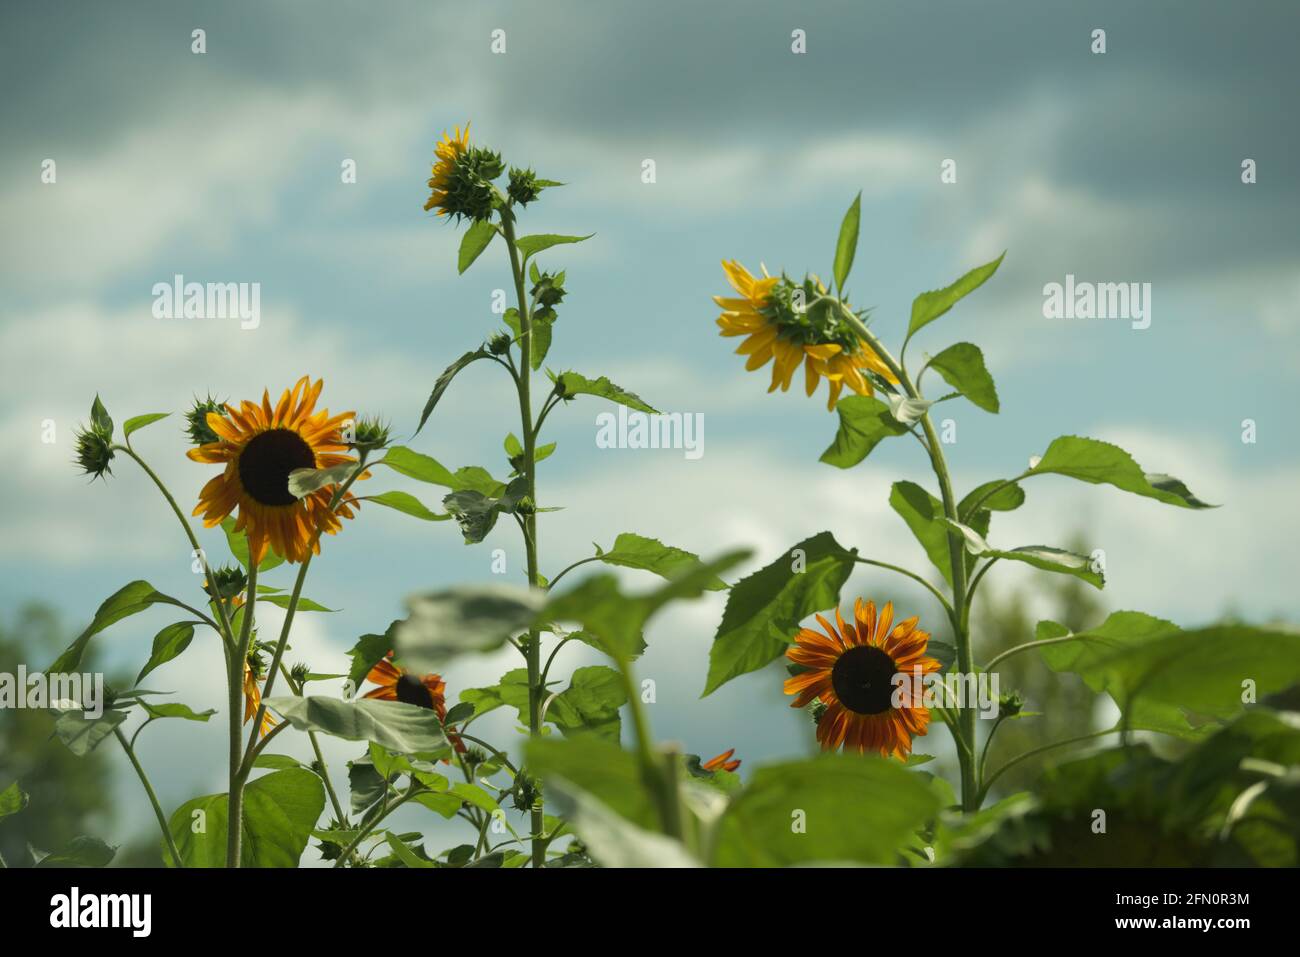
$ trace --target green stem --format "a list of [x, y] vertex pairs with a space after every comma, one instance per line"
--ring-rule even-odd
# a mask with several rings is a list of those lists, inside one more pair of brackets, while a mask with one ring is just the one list
[[146, 773], [134, 752], [133, 748], [118, 726], [113, 731], [128, 757], [150, 801], [169, 852], [176, 867], [183, 868], [183, 862], [155, 792]]
[[[329, 777], [328, 768], [319, 744], [318, 734], [308, 729], [307, 733], [320, 771], [320, 775], [335, 814], [335, 818], [341, 825], [345, 825], [349, 822]], [[288, 670], [281, 664], [281, 673], [295, 695], [302, 697], [302, 687], [295, 684]]]
[[855, 561], [862, 564], [890, 570], [903, 575], [915, 581], [927, 589], [942, 605], [951, 623], [955, 625], [954, 612], [946, 597], [928, 581], [921, 576], [914, 573], [907, 569], [888, 563], [859, 557], [855, 557]]
[[1013, 767], [1024, 761], [1043, 753], [1062, 747], [1083, 742], [1110, 734], [1121, 732], [1121, 728], [1110, 728], [1103, 730], [1097, 731], [1044, 745], [1025, 752], [1011, 759], [985, 780], [979, 795], [979, 801], [982, 801], [998, 778]]
[[984, 671], [991, 671], [1000, 662], [1014, 654], [1037, 647], [1041, 647], [1079, 639], [1079, 635], [1071, 634], [1055, 638], [1035, 640], [1010, 648], [997, 655], [986, 664]]
[[241, 772], [243, 760], [241, 731], [243, 676], [251, 640], [255, 610], [258, 564], [250, 557], [243, 621], [228, 670], [229, 748], [229, 767], [227, 849], [227, 868], [240, 867], [242, 834], [242, 790]]
[[[961, 535], [953, 529], [948, 529], [948, 540], [953, 592], [954, 625], [958, 670], [964, 674], [974, 674], [969, 630], [961, 613], [967, 604], [965, 550]], [[961, 777], [962, 809], [968, 812], [978, 809], [976, 770], [972, 753], [975, 741], [975, 708], [965, 708], [958, 717], [959, 732], [968, 747], [958, 749]], [[952, 522], [958, 521], [958, 511], [948, 468], [941, 445], [927, 411], [920, 420], [927, 442], [931, 463], [939, 485], [945, 516]], [[902, 365], [893, 358], [869, 329], [851, 310], [841, 304], [841, 313], [858, 335], [876, 354], [896, 378], [910, 398], [918, 400], [921, 396]]]
[[[531, 312], [524, 288], [523, 266], [518, 253], [512, 208], [508, 205], [501, 210], [501, 226], [508, 252], [520, 317], [518, 394], [523, 435], [523, 471], [528, 501], [533, 508], [523, 518], [528, 585], [539, 588], [540, 580], [538, 568], [536, 506], [536, 471], [535, 464], [536, 430], [531, 408], [531, 381], [532, 361]], [[545, 690], [541, 682], [541, 636], [538, 629], [531, 628], [524, 649], [527, 666], [529, 699], [528, 720], [530, 736], [536, 736], [540, 733], [542, 700]], [[544, 813], [540, 797], [530, 814], [532, 864], [535, 869], [545, 865]]]

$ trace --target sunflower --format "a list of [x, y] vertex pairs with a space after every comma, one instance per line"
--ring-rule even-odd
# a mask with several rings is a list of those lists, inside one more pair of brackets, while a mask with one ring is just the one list
[[918, 703], [919, 689], [901, 686], [896, 708], [894, 704], [895, 674], [931, 674], [941, 669], [941, 662], [924, 655], [930, 635], [918, 629], [916, 616], [892, 626], [893, 604], [887, 602], [878, 615], [874, 603], [856, 600], [854, 622], [846, 624], [837, 608], [835, 613], [838, 629], [820, 615], [815, 616], [826, 634], [802, 628], [786, 656], [805, 670], [784, 681], [785, 694], [798, 696], [791, 707], [804, 707], [816, 698], [826, 707], [817, 725], [817, 738], [823, 750], [847, 749], [906, 759], [911, 751], [913, 735], [926, 735], [930, 711]]
[[872, 395], [873, 389], [864, 372], [872, 372], [895, 384], [897, 379], [884, 363], [858, 336], [839, 313], [838, 304], [826, 297], [827, 289], [815, 276], [810, 276], [799, 286], [785, 276], [756, 278], [738, 261], [722, 261], [724, 272], [740, 298], [715, 296], [714, 301], [724, 310], [717, 320], [722, 336], [747, 336], [736, 352], [748, 356], [746, 371], [755, 371], [774, 359], [769, 393], [779, 387], [786, 392], [801, 362], [804, 366], [806, 395], [812, 396], [823, 376], [827, 380], [829, 392], [828, 408], [832, 410], [845, 384], [858, 395]]
[[[379, 661], [368, 673], [366, 680], [379, 686], [364, 694], [365, 698], [398, 701], [433, 710], [441, 721], [445, 721], [447, 710], [445, 700], [446, 684], [439, 674], [433, 673], [418, 676], [390, 662], [392, 652]], [[448, 738], [459, 753], [466, 750], [464, 743], [454, 734], [448, 732]]]
[[436, 160], [432, 168], [432, 175], [428, 182], [432, 194], [423, 206], [426, 211], [437, 208], [440, 216], [447, 215], [454, 210], [449, 208], [450, 189], [459, 159], [469, 150], [469, 123], [467, 122], [463, 132], [456, 126], [454, 134], [444, 131], [442, 139], [435, 147]]
[[713, 771], [724, 770], [729, 772], [733, 772], [737, 770], [741, 764], [741, 760], [731, 758], [735, 751], [734, 747], [700, 764], [702, 769], [708, 771]]
[[[245, 703], [243, 722], [245, 724], [255, 716], [260, 706], [262, 699], [258, 676], [246, 660], [244, 665], [243, 688]], [[264, 737], [273, 727], [276, 723], [269, 710], [264, 713], [259, 734]]]
[[288, 489], [289, 474], [296, 469], [322, 469], [356, 461], [354, 457], [338, 454], [348, 448], [339, 429], [356, 415], [350, 411], [332, 417], [327, 410], [313, 411], [324, 382], [304, 376], [291, 390], [286, 390], [273, 408], [266, 391], [260, 405], [244, 400], [238, 410], [227, 403], [224, 415], [209, 411], [206, 422], [220, 440], [191, 449], [187, 454], [193, 461], [225, 465], [224, 471], [204, 485], [193, 513], [202, 516], [206, 527], [215, 526], [239, 507], [234, 531], [246, 531], [252, 562], [261, 563], [268, 548], [291, 563], [304, 560], [309, 552], [319, 553], [320, 533], [336, 534], [342, 527], [341, 518], [351, 518], [357, 502], [351, 493], [331, 512], [332, 486], [327, 486], [299, 499]]

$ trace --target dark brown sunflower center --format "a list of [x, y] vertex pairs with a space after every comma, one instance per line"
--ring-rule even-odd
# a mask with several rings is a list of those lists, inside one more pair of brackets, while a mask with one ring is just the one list
[[890, 709], [893, 690], [893, 678], [897, 670], [894, 662], [888, 654], [879, 648], [863, 646], [856, 646], [844, 652], [835, 663], [831, 675], [832, 685], [836, 695], [845, 708], [859, 714], [879, 714]]
[[395, 685], [395, 692], [398, 701], [432, 710], [434, 706], [432, 694], [417, 677], [409, 674], [403, 674], [397, 681]]
[[239, 458], [238, 471], [244, 490], [258, 503], [269, 506], [293, 505], [297, 500], [288, 489], [289, 473], [296, 469], [315, 467], [315, 457], [311, 448], [299, 434], [287, 429], [272, 429], [259, 434], [249, 441]]

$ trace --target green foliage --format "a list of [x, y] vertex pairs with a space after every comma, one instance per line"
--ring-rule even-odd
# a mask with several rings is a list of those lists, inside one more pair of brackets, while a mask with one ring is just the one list
[[1000, 407], [995, 385], [985, 365], [982, 351], [974, 344], [959, 342], [945, 349], [930, 360], [929, 367], [933, 368], [955, 389], [967, 397], [973, 404], [986, 411], [997, 413]]
[[160, 413], [151, 413], [133, 417], [127, 420], [123, 426], [123, 433], [124, 439], [128, 439], [134, 432], [164, 418], [168, 417], [171, 413], [165, 412]]
[[417, 753], [436, 751], [448, 746], [440, 722], [433, 711], [403, 702], [361, 698], [350, 702], [321, 696], [287, 696], [271, 698], [266, 703], [267, 707], [279, 714], [299, 730], [321, 732], [348, 740], [374, 742], [394, 752]]
[[838, 604], [840, 591], [853, 569], [857, 552], [841, 547], [829, 532], [823, 532], [799, 543], [769, 565], [736, 583], [730, 591], [725, 611], [710, 650], [710, 665], [704, 692], [705, 697], [730, 679], [763, 667], [784, 653], [803, 619]]
[[526, 260], [539, 253], [556, 245], [580, 243], [594, 236], [594, 232], [585, 236], [571, 236], [555, 234], [540, 234], [520, 237], [517, 241], [517, 248]]
[[887, 404], [871, 396], [852, 395], [840, 400], [836, 407], [839, 418], [839, 427], [834, 441], [822, 454], [820, 461], [844, 469], [851, 468], [865, 459], [884, 438], [906, 434], [909, 429], [896, 420]]
[[1073, 436], [1065, 436], [1054, 440], [1041, 458], [1027, 474], [1059, 474], [1093, 484], [1109, 484], [1122, 490], [1177, 506], [1196, 509], [1213, 507], [1196, 498], [1180, 480], [1164, 474], [1144, 473], [1128, 453], [1116, 446], [1098, 440]]
[[908, 339], [922, 328], [945, 314], [959, 301], [987, 281], [997, 270], [1005, 256], [1005, 252], [995, 260], [971, 270], [949, 286], [939, 290], [923, 293], [914, 300], [907, 332]]
[[858, 241], [861, 211], [861, 194], [860, 191], [843, 218], [838, 237], [835, 251], [833, 273], [837, 291], [841, 295], [852, 266]]
[[443, 371], [435, 382], [434, 387], [421, 413], [415, 434], [419, 433], [427, 422], [441, 398], [457, 374], [469, 365], [478, 360], [489, 357], [491, 353], [483, 346], [463, 354]]
[[656, 409], [647, 404], [638, 396], [612, 383], [608, 378], [603, 376], [593, 380], [574, 372], [566, 372], [554, 377], [556, 394], [565, 399], [570, 399], [578, 395], [594, 395], [647, 414], [658, 414]]
[[[690, 552], [664, 544], [658, 540], [641, 536], [634, 533], [621, 533], [616, 537], [613, 548], [606, 552], [596, 545], [597, 557], [605, 564], [639, 569], [648, 571], [670, 580], [700, 568], [702, 564], [698, 556]], [[712, 591], [726, 590], [727, 584], [715, 576], [705, 588]]]
[[463, 587], [413, 596], [406, 601], [410, 615], [394, 624], [392, 631], [396, 655], [411, 668], [421, 672], [436, 671], [457, 655], [468, 653], [486, 653], [501, 647], [514, 634], [527, 628], [542, 607], [545, 597], [533, 590], [505, 584]]
[[155, 636], [150, 657], [136, 678], [137, 683], [157, 667], [177, 657], [187, 649], [193, 639], [195, 622], [186, 621], [174, 623], [165, 627]]
[[475, 221], [463, 236], [458, 255], [458, 273], [463, 274], [488, 246], [497, 233], [497, 228], [487, 221]]
[[145, 610], [157, 603], [180, 605], [177, 600], [159, 592], [146, 581], [137, 580], [121, 588], [101, 604], [89, 626], [46, 670], [51, 673], [68, 673], [76, 671], [91, 639], [97, 634], [116, 622]]

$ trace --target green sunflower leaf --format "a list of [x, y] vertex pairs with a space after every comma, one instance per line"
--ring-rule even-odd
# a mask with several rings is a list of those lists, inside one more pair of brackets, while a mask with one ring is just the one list
[[830, 532], [823, 532], [799, 543], [769, 565], [732, 585], [723, 617], [710, 650], [710, 665], [703, 696], [707, 696], [729, 680], [764, 667], [785, 652], [801, 621], [816, 612], [835, 607], [839, 601], [840, 591], [853, 569], [857, 551], [845, 549], [837, 543]]
[[396, 656], [411, 669], [422, 673], [438, 671], [451, 659], [464, 653], [486, 653], [502, 647], [510, 637], [528, 629], [545, 601], [545, 593], [520, 587], [501, 585], [477, 585], [415, 595], [406, 600], [409, 616], [395, 623], [392, 629]]
[[89, 626], [46, 670], [47, 673], [66, 673], [76, 671], [90, 641], [94, 636], [119, 620], [136, 614], [155, 604], [161, 603], [182, 606], [179, 601], [156, 590], [146, 580], [136, 580], [120, 589], [101, 604]]
[[288, 490], [295, 498], [300, 499], [328, 487], [345, 483], [360, 467], [358, 463], [349, 462], [323, 469], [296, 469], [290, 472], [288, 478]]
[[844, 469], [857, 465], [867, 457], [879, 442], [888, 437], [907, 434], [908, 429], [894, 418], [887, 404], [871, 396], [852, 395], [841, 400], [835, 408], [839, 417], [839, 428], [833, 443], [821, 454], [820, 461]]
[[658, 414], [657, 410], [646, 403], [638, 396], [612, 383], [608, 378], [603, 376], [595, 380], [589, 379], [575, 372], [569, 371], [553, 377], [556, 384], [556, 390], [564, 399], [584, 394], [598, 396], [647, 414]]
[[186, 621], [172, 624], [165, 627], [154, 637], [151, 655], [148, 661], [137, 677], [137, 684], [149, 673], [159, 666], [177, 657], [188, 648], [193, 638], [195, 622]]
[[620, 710], [628, 700], [620, 674], [609, 667], [599, 665], [580, 668], [574, 671], [568, 688], [549, 702], [545, 712], [545, 720], [554, 724], [567, 736], [579, 734], [593, 734], [617, 742], [620, 734]]
[[860, 191], [843, 218], [837, 241], [833, 270], [836, 287], [840, 295], [843, 296], [843, 288], [853, 265], [859, 234], [861, 206], [861, 195]]
[[946, 313], [959, 301], [987, 281], [997, 270], [1005, 256], [1005, 252], [995, 260], [971, 270], [951, 285], [942, 289], [923, 293], [914, 300], [907, 336], [909, 338], [923, 327]]
[[373, 667], [393, 649], [393, 632], [398, 622], [394, 621], [383, 634], [368, 634], [361, 636], [348, 652], [351, 663], [347, 677], [347, 683], [354, 695]]
[[447, 746], [436, 712], [413, 704], [365, 698], [349, 701], [320, 696], [285, 696], [270, 699], [265, 703], [299, 730], [321, 732], [347, 740], [374, 742], [392, 751], [403, 753], [432, 752]]
[[41, 859], [35, 866], [39, 868], [105, 868], [114, 858], [117, 848], [108, 844], [97, 838], [82, 835], [74, 838], [58, 850]]
[[59, 714], [54, 723], [54, 734], [76, 756], [83, 757], [97, 747], [103, 739], [110, 734], [128, 718], [128, 712], [121, 710], [106, 710], [98, 717], [89, 717], [83, 711], [59, 709]]
[[162, 412], [164, 413], [151, 413], [133, 417], [124, 422], [123, 431], [124, 438], [128, 438], [134, 432], [164, 418], [168, 417], [171, 413]]
[[141, 706], [145, 712], [155, 719], [176, 718], [192, 721], [207, 722], [211, 716], [217, 713], [215, 709], [211, 709], [201, 712], [196, 712], [187, 705], [177, 702], [164, 703], [155, 705], [142, 701]]
[[111, 437], [113, 432], [113, 421], [97, 393], [93, 402], [90, 416], [92, 428], [106, 437]]
[[458, 273], [463, 274], [490, 244], [498, 231], [489, 220], [480, 220], [474, 222], [463, 236], [458, 255]]
[[[241, 867], [296, 867], [325, 806], [325, 791], [320, 778], [309, 770], [298, 768], [276, 771], [252, 781], [245, 787], [244, 798]], [[169, 820], [169, 828], [185, 867], [224, 867], [226, 862], [226, 837], [229, 819], [228, 794], [222, 793], [192, 799], [177, 809]], [[164, 845], [162, 853], [165, 862], [171, 867], [170, 853]]]
[[[608, 551], [598, 550], [597, 558], [605, 564], [640, 569], [671, 579], [686, 572], [697, 569], [703, 564], [698, 556], [692, 553], [634, 533], [621, 533], [617, 537], [612, 548]], [[705, 587], [712, 591], [726, 590], [727, 586], [723, 580], [716, 577]]]
[[[716, 848], [711, 865], [723, 867], [776, 867], [835, 862], [892, 865], [919, 828], [939, 811], [940, 801], [921, 775], [907, 770], [901, 762], [830, 753], [811, 760], [759, 767], [748, 784], [730, 803], [717, 824]], [[860, 813], [863, 806], [872, 808], [871, 814]]]
[[1216, 507], [1197, 499], [1183, 482], [1169, 475], [1144, 472], [1129, 454], [1119, 447], [1099, 440], [1074, 436], [1063, 436], [1054, 440], [1043, 455], [1027, 474], [1059, 474], [1093, 484], [1108, 484], [1128, 492], [1185, 508], [1200, 509]]
[[637, 758], [611, 741], [593, 735], [560, 740], [550, 737], [533, 737], [528, 740], [525, 747], [527, 766], [544, 780], [548, 792], [554, 781], [563, 780], [591, 794], [617, 815], [639, 827], [652, 828], [658, 826], [658, 816], [651, 794], [645, 785]]
[[893, 485], [889, 500], [891, 507], [905, 522], [925, 551], [932, 563], [951, 587], [952, 582], [951, 561], [949, 546], [949, 531], [943, 520], [944, 516], [942, 503], [921, 486], [909, 481], [900, 481]]
[[995, 385], [985, 365], [982, 351], [972, 343], [960, 342], [945, 349], [929, 361], [929, 366], [934, 369], [952, 386], [978, 407], [992, 413], [997, 413], [1000, 407]]
[[[326, 612], [331, 613], [338, 610], [330, 609], [308, 598], [300, 596], [296, 605], [296, 611]], [[292, 602], [292, 596], [284, 594], [271, 594], [269, 595], [259, 595], [257, 600], [267, 602], [287, 610]]]
[[0, 792], [0, 820], [14, 814], [18, 813], [27, 807], [29, 802], [29, 795], [22, 791], [17, 781], [16, 781]]
[[562, 777], [554, 776], [547, 781], [547, 793], [578, 835], [591, 858], [605, 867], [646, 868], [691, 868], [701, 866], [682, 843], [655, 831], [638, 826], [613, 811], [610, 807], [588, 792]]
[[436, 406], [456, 375], [466, 367], [477, 360], [489, 357], [491, 353], [483, 346], [474, 351], [466, 352], [445, 369], [438, 378], [422, 412], [417, 428], [414, 435], [418, 435], [434, 410]]
[[[1037, 545], [1017, 547], [1009, 550], [993, 548], [984, 538], [985, 532], [941, 517], [937, 520], [945, 527], [953, 529], [962, 535], [967, 553], [976, 558], [985, 558], [1015, 561], [1027, 564], [1043, 570], [1072, 575], [1100, 589], [1104, 587], [1104, 575], [1094, 568], [1094, 561], [1089, 557], [1054, 547]], [[989, 512], [981, 511], [979, 515], [988, 516]]]
[[394, 490], [370, 496], [363, 496], [358, 500], [365, 501], [371, 501], [389, 508], [426, 521], [444, 521], [450, 519], [452, 515], [433, 512], [414, 496], [408, 493]]
[[516, 246], [524, 259], [528, 259], [542, 251], [557, 245], [579, 243], [591, 238], [596, 234], [592, 233], [585, 236], [572, 236], [553, 234], [538, 234], [521, 237], [516, 241]]
[[1018, 484], [995, 480], [978, 486], [963, 498], [958, 506], [959, 521], [969, 523], [973, 508], [977, 506], [980, 510], [1013, 511], [1019, 508], [1025, 501], [1025, 491]]

